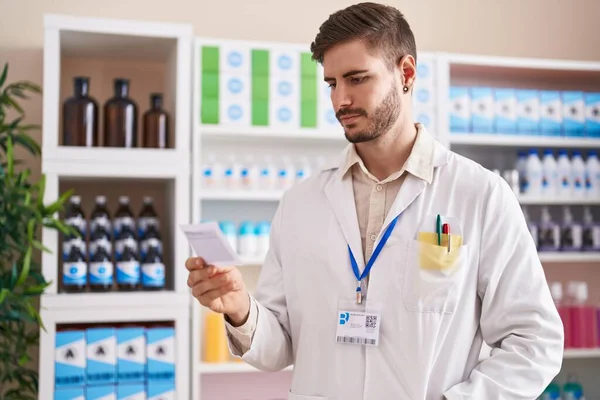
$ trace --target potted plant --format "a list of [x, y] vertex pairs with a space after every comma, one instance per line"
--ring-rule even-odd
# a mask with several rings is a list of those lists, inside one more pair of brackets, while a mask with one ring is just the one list
[[[72, 233], [57, 217], [72, 193], [68, 192], [49, 204], [44, 203], [45, 176], [36, 181], [31, 178], [31, 171], [15, 158], [15, 146], [21, 146], [36, 157], [41, 154], [40, 146], [28, 133], [40, 127], [23, 124], [24, 112], [18, 101], [30, 98], [27, 93], [41, 93], [40, 87], [30, 82], [22, 81], [7, 84], [8, 64], [5, 65], [0, 75], [0, 399], [7, 400], [37, 399], [38, 387], [37, 367], [31, 363], [31, 353], [37, 350], [40, 329], [45, 329], [36, 306], [37, 301], [49, 284], [42, 274], [40, 260], [41, 251], [49, 251], [40, 240], [42, 227], [57, 230], [65, 234]], [[9, 119], [9, 112], [16, 116]]]

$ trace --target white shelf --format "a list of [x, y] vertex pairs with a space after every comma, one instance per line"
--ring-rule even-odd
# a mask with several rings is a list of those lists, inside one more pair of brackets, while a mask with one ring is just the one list
[[558, 148], [562, 147], [567, 148], [600, 148], [600, 138], [555, 137], [547, 136], [539, 136], [496, 134], [472, 133], [450, 133], [449, 138], [451, 145], [488, 146], [513, 147], [554, 147]]
[[600, 262], [600, 252], [567, 252], [563, 253], [559, 252], [554, 252], [550, 253], [540, 252], [539, 257], [542, 262], [549, 263], [583, 263]]
[[566, 197], [568, 198], [559, 198], [537, 197], [519, 196], [519, 203], [522, 205], [586, 205], [590, 206], [595, 205], [600, 205], [600, 199], [577, 199]]
[[336, 131], [330, 131], [307, 128], [300, 128], [292, 130], [269, 127], [243, 127], [229, 126], [211, 125], [201, 124], [198, 128], [204, 139], [216, 139], [221, 138], [225, 139], [244, 138], [248, 138], [252, 139], [257, 138], [303, 140], [316, 140], [342, 142], [346, 140], [342, 130]]
[[452, 54], [448, 53], [443, 55], [450, 64], [457, 65], [466, 65], [502, 68], [500, 67], [527, 69], [534, 69], [554, 71], [591, 71], [593, 72], [600, 71], [600, 63], [595, 62], [572, 60], [545, 59], [541, 58], [522, 58], [497, 56], [462, 54]]
[[63, 293], [43, 296], [41, 300], [41, 307], [50, 310], [61, 310], [65, 309], [76, 310], [104, 309], [114, 307], [120, 307], [130, 309], [162, 307], [164, 306], [177, 307], [179, 306], [184, 307], [189, 306], [190, 296], [186, 293], [182, 294], [171, 291], [138, 291], [136, 292], [118, 292], [96, 293]]
[[61, 177], [84, 178], [174, 178], [187, 170], [185, 163], [186, 159], [180, 157], [177, 151], [173, 149], [134, 149], [98, 147], [94, 148], [76, 147], [58, 147], [56, 148], [44, 148], [42, 153], [43, 157], [43, 172], [57, 175]]
[[[201, 362], [198, 366], [197, 370], [199, 374], [217, 374], [240, 373], [250, 373], [263, 372], [250, 365], [243, 362], [214, 363], [207, 363]], [[293, 367], [291, 366], [284, 369], [283, 371], [292, 371]]]
[[200, 189], [200, 200], [225, 201], [279, 201], [283, 195], [283, 191], [277, 190], [238, 190], [216, 189]]
[[572, 359], [595, 358], [600, 358], [600, 348], [594, 348], [592, 349], [566, 349], [564, 352], [564, 359]]

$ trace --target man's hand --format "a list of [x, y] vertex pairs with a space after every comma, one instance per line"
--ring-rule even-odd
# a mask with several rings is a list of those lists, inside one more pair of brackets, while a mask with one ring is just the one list
[[250, 308], [250, 302], [248, 293], [240, 272], [236, 267], [221, 267], [217, 269], [214, 265], [207, 265], [202, 257], [191, 257], [186, 260], [186, 267], [189, 272], [187, 284], [192, 290], [192, 295], [204, 306], [215, 312], [227, 315], [233, 326], [239, 326], [246, 322]]

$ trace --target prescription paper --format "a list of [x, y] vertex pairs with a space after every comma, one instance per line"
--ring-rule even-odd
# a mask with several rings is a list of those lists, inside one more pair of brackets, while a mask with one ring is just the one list
[[201, 257], [205, 260], [207, 264], [213, 265], [217, 267], [238, 266], [242, 265], [240, 258], [232, 248], [227, 239], [222, 233], [216, 221], [206, 223], [187, 225], [179, 225], [186, 236], [191, 247], [196, 256]]

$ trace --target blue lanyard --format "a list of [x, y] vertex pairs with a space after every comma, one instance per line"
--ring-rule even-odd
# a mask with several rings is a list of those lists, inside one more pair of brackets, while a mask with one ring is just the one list
[[357, 294], [357, 303], [361, 304], [362, 300], [362, 295], [361, 290], [360, 283], [365, 277], [369, 275], [371, 269], [379, 255], [382, 249], [386, 243], [395, 227], [397, 221], [399, 217], [398, 214], [391, 222], [384, 233], [382, 238], [375, 249], [370, 258], [361, 276], [357, 263], [349, 244], [348, 248], [352, 269], [357, 280], [357, 286], [356, 290]]

